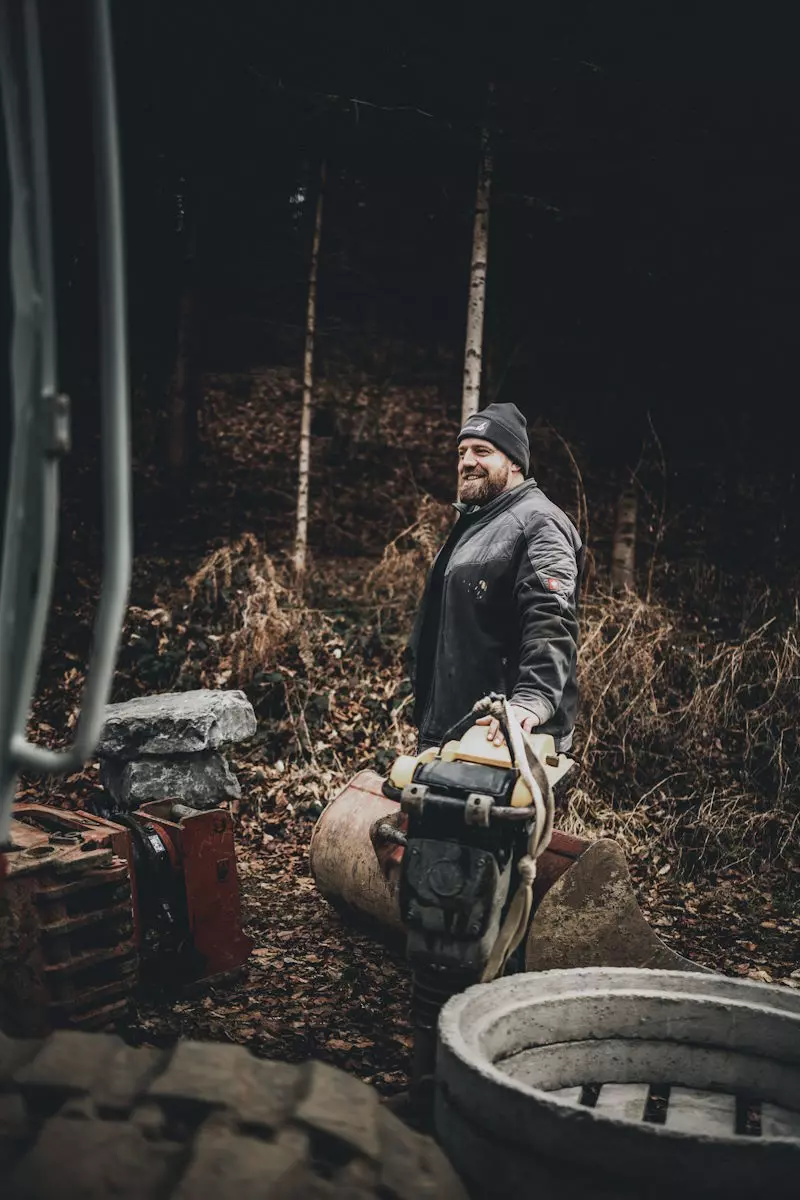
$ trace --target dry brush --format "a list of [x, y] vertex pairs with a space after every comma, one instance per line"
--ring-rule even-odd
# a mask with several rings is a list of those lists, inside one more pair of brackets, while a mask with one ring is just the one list
[[[800, 707], [800, 652], [796, 621], [769, 615], [770, 597], [736, 636], [721, 637], [675, 608], [631, 594], [612, 595], [595, 579], [582, 601], [579, 664], [581, 711], [575, 753], [581, 768], [561, 823], [572, 831], [615, 836], [638, 858], [657, 853], [685, 871], [743, 862], [753, 867], [791, 862], [800, 816], [798, 789], [800, 758], [795, 715]], [[303, 773], [321, 771], [334, 789], [353, 771], [369, 764], [384, 769], [395, 753], [413, 744], [403, 650], [427, 569], [452, 519], [452, 509], [425, 497], [414, 521], [388, 545], [381, 559], [344, 588], [331, 563], [316, 569], [311, 600], [301, 600], [291, 586], [290, 566], [277, 562], [251, 533], [213, 552], [189, 581], [188, 603], [216, 621], [213, 651], [203, 666], [201, 683], [244, 686], [257, 693], [266, 681], [282, 680], [284, 712], [278, 714], [285, 736], [277, 753]]]

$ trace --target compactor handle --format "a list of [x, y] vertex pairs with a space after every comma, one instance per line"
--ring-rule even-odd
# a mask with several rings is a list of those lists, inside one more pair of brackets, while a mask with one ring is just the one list
[[512, 765], [520, 766], [516, 761], [517, 755], [515, 747], [507, 721], [505, 705], [507, 698], [504, 694], [491, 692], [487, 696], [476, 702], [470, 710], [444, 734], [440, 744], [440, 749], [446, 745], [450, 740], [459, 740], [476, 721], [478, 717], [486, 715], [490, 710], [490, 705], [497, 709], [496, 715], [511, 758]]

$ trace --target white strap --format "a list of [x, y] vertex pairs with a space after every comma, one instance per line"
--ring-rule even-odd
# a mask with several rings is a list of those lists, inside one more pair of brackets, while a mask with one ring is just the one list
[[494, 699], [487, 697], [475, 704], [473, 711], [476, 716], [488, 715], [505, 722], [511, 742], [510, 751], [523, 779], [531, 794], [535, 813], [527, 851], [517, 863], [519, 883], [481, 978], [481, 982], [489, 982], [503, 973], [508, 960], [525, 936], [532, 908], [534, 883], [536, 872], [536, 860], [547, 847], [551, 839], [554, 822], [554, 799], [551, 784], [543, 767], [526, 740], [522, 729], [506, 697]]

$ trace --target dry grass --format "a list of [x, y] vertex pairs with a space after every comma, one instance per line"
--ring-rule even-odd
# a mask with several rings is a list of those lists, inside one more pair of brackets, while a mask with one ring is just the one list
[[265, 548], [253, 534], [246, 533], [234, 543], [214, 550], [187, 581], [190, 603], [195, 606], [202, 602], [213, 611], [222, 607], [226, 614], [228, 627], [221, 636], [220, 655], [216, 663], [218, 674], [239, 687], [252, 682], [254, 675], [283, 654], [289, 645], [295, 645], [304, 661], [311, 662], [313, 655], [310, 639], [316, 623], [310, 621], [307, 609], [284, 578]]
[[427, 571], [453, 523], [454, 513], [452, 506], [425, 496], [421, 501], [414, 521], [387, 545], [379, 562], [364, 578], [362, 596], [372, 613], [378, 636], [396, 649], [405, 644], [413, 618], [421, 597]]
[[[318, 775], [317, 751], [309, 705], [330, 692], [341, 656], [341, 645], [333, 630], [333, 622], [325, 612], [310, 607], [292, 585], [291, 565], [275, 562], [263, 544], [249, 532], [235, 542], [215, 549], [187, 581], [189, 610], [208, 627], [218, 631], [207, 636], [213, 648], [202, 664], [199, 682], [208, 687], [249, 687], [253, 695], [279, 687], [281, 694], [282, 723], [290, 730], [300, 775]], [[187, 658], [186, 668], [197, 670], [197, 663]], [[330, 782], [335, 776], [322, 774]]]
[[[800, 820], [800, 750], [796, 715], [800, 709], [800, 650], [796, 620], [768, 615], [775, 598], [767, 596], [744, 617], [739, 637], [723, 639], [685, 613], [632, 595], [612, 596], [594, 583], [583, 601], [579, 667], [581, 707], [575, 750], [581, 770], [562, 824], [572, 832], [616, 837], [630, 855], [671, 862], [683, 868], [790, 863]], [[379, 767], [411, 742], [402, 653], [427, 570], [450, 525], [451, 507], [425, 498], [414, 522], [387, 546], [381, 559], [353, 590], [346, 632], [321, 609], [310, 609], [292, 590], [288, 576], [251, 533], [212, 553], [188, 582], [192, 607], [214, 617], [214, 651], [204, 664], [202, 682], [207, 686], [258, 686], [272, 671], [284, 690], [284, 722], [293, 731], [300, 765], [315, 766], [315, 745], [329, 742], [333, 716], [314, 711], [315, 696], [328, 695], [341, 712], [360, 712]], [[330, 762], [336, 782], [367, 762], [338, 752]]]
[[[800, 710], [800, 648], [796, 610], [791, 619], [764, 616], [779, 598], [767, 595], [744, 607], [739, 637], [725, 640], [693, 620], [687, 612], [670, 609], [656, 599], [611, 595], [593, 578], [583, 599], [579, 661], [581, 709], [575, 746], [581, 772], [562, 824], [571, 831], [589, 836], [614, 836], [636, 856], [668, 856], [690, 871], [701, 858], [705, 866], [789, 862], [800, 820], [800, 748], [796, 715]], [[449, 507], [425, 501], [414, 523], [387, 547], [382, 559], [365, 580], [364, 595], [375, 607], [375, 621], [385, 625], [387, 608], [392, 607], [392, 628], [407, 634], [430, 563], [450, 524]]]
[[686, 867], [702, 858], [705, 865], [777, 863], [789, 858], [800, 814], [797, 785], [800, 757], [795, 715], [800, 705], [800, 654], [795, 623], [771, 618], [754, 628], [744, 629], [737, 640], [723, 640], [703, 629], [692, 631], [683, 616], [655, 602], [596, 593], [584, 605], [579, 666], [582, 701], [578, 743], [583, 782], [573, 795], [569, 819], [575, 832], [600, 830], [628, 842], [644, 839], [678, 853]]

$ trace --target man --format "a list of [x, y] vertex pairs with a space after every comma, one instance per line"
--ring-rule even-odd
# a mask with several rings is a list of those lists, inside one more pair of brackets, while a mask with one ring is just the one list
[[[507, 694], [524, 730], [551, 733], [560, 752], [571, 747], [577, 703], [576, 665], [578, 632], [577, 605], [584, 553], [578, 533], [566, 515], [544, 495], [533, 478], [528, 478], [530, 451], [525, 417], [514, 404], [492, 404], [467, 419], [458, 436], [458, 520], [432, 566], [408, 648], [420, 748], [439, 744], [443, 736], [480, 698], [493, 691]], [[484, 717], [488, 739], [499, 745], [503, 741], [496, 718]]]

